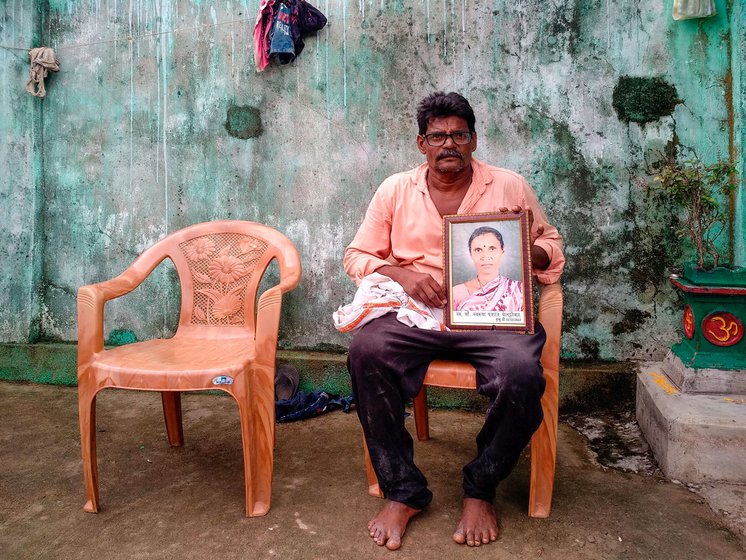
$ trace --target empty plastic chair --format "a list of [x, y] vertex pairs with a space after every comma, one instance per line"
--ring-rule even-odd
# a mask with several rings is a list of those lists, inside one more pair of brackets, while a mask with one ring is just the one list
[[[99, 506], [99, 489], [97, 473], [95, 410], [97, 392], [105, 388], [121, 388], [161, 392], [169, 444], [178, 446], [183, 443], [180, 393], [184, 391], [216, 389], [229, 393], [238, 403], [242, 436], [247, 517], [265, 515], [270, 507], [275, 429], [274, 402], [275, 359], [282, 294], [294, 289], [300, 281], [301, 265], [297, 250], [285, 236], [263, 224], [241, 221], [218, 221], [193, 225], [169, 235], [148, 249], [124, 272], [111, 280], [82, 287], [78, 290], [78, 374], [79, 414], [86, 500], [84, 510], [97, 513]], [[181, 309], [177, 332], [172, 338], [142, 341], [110, 349], [104, 349], [104, 308], [106, 302], [131, 292], [167, 257], [174, 263], [181, 283]], [[280, 282], [267, 290], [256, 300], [258, 285], [273, 258], [279, 264]]]

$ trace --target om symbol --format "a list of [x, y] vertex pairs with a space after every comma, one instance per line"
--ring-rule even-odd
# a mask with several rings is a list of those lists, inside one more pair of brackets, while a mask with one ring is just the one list
[[739, 319], [731, 313], [718, 311], [711, 314], [704, 319], [702, 325], [704, 336], [706, 340], [714, 345], [724, 347], [735, 345], [743, 338], [744, 332], [743, 325]]
[[685, 334], [689, 340], [693, 338], [695, 329], [694, 324], [694, 318], [693, 313], [691, 307], [687, 304], [685, 307], [683, 319], [683, 323]]

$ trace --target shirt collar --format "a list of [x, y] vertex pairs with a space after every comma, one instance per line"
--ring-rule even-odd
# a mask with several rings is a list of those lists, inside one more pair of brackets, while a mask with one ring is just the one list
[[[473, 171], [472, 182], [464, 200], [468, 201], [472, 195], [481, 196], [486, 189], [487, 185], [493, 181], [493, 177], [491, 173], [486, 173], [486, 164], [472, 157], [472, 167]], [[424, 194], [427, 190], [427, 184], [426, 179], [428, 166], [426, 162], [415, 168], [414, 180], [416, 189]]]

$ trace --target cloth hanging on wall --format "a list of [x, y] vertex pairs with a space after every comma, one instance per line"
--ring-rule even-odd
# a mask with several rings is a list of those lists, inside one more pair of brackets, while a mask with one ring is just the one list
[[59, 63], [57, 60], [53, 49], [48, 47], [38, 47], [29, 50], [29, 54], [31, 67], [30, 68], [29, 79], [26, 86], [26, 91], [40, 98], [44, 98], [46, 94], [44, 80], [47, 76], [49, 71], [59, 71]]
[[262, 0], [258, 12], [257, 18], [254, 29], [254, 55], [257, 71], [262, 71], [269, 65], [269, 46], [270, 40], [271, 24], [274, 18], [273, 9], [274, 0]]
[[[254, 47], [255, 63], [258, 71], [263, 71], [269, 64], [271, 55], [281, 64], [287, 64], [302, 52], [304, 45], [303, 36], [318, 31], [326, 25], [327, 19], [318, 9], [303, 0], [262, 0], [260, 5], [254, 30]], [[292, 39], [292, 45], [287, 39]]]
[[290, 9], [286, 3], [281, 1], [275, 13], [272, 25], [270, 47], [270, 58], [275, 57], [282, 64], [286, 64], [293, 60], [296, 56], [295, 48], [293, 39], [291, 35], [291, 14]]
[[713, 17], [717, 12], [713, 0], [674, 0], [673, 5], [673, 19], [678, 20]]

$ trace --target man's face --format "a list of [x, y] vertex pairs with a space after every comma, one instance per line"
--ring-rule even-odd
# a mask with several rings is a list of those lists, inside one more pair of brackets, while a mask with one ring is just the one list
[[[472, 137], [470, 142], [466, 144], [456, 144], [453, 138], [449, 137], [442, 146], [430, 146], [423, 135], [418, 135], [417, 140], [419, 149], [426, 157], [429, 168], [442, 173], [458, 173], [471, 166], [472, 152], [476, 149], [477, 143], [476, 133], [471, 133]], [[437, 133], [453, 134], [458, 132], [469, 133], [469, 128], [467, 122], [462, 117], [451, 116], [431, 119], [428, 123], [426, 135]]]
[[483, 277], [491, 279], [498, 275], [504, 252], [497, 237], [492, 233], [485, 233], [474, 238], [471, 245], [470, 254], [478, 275]]

